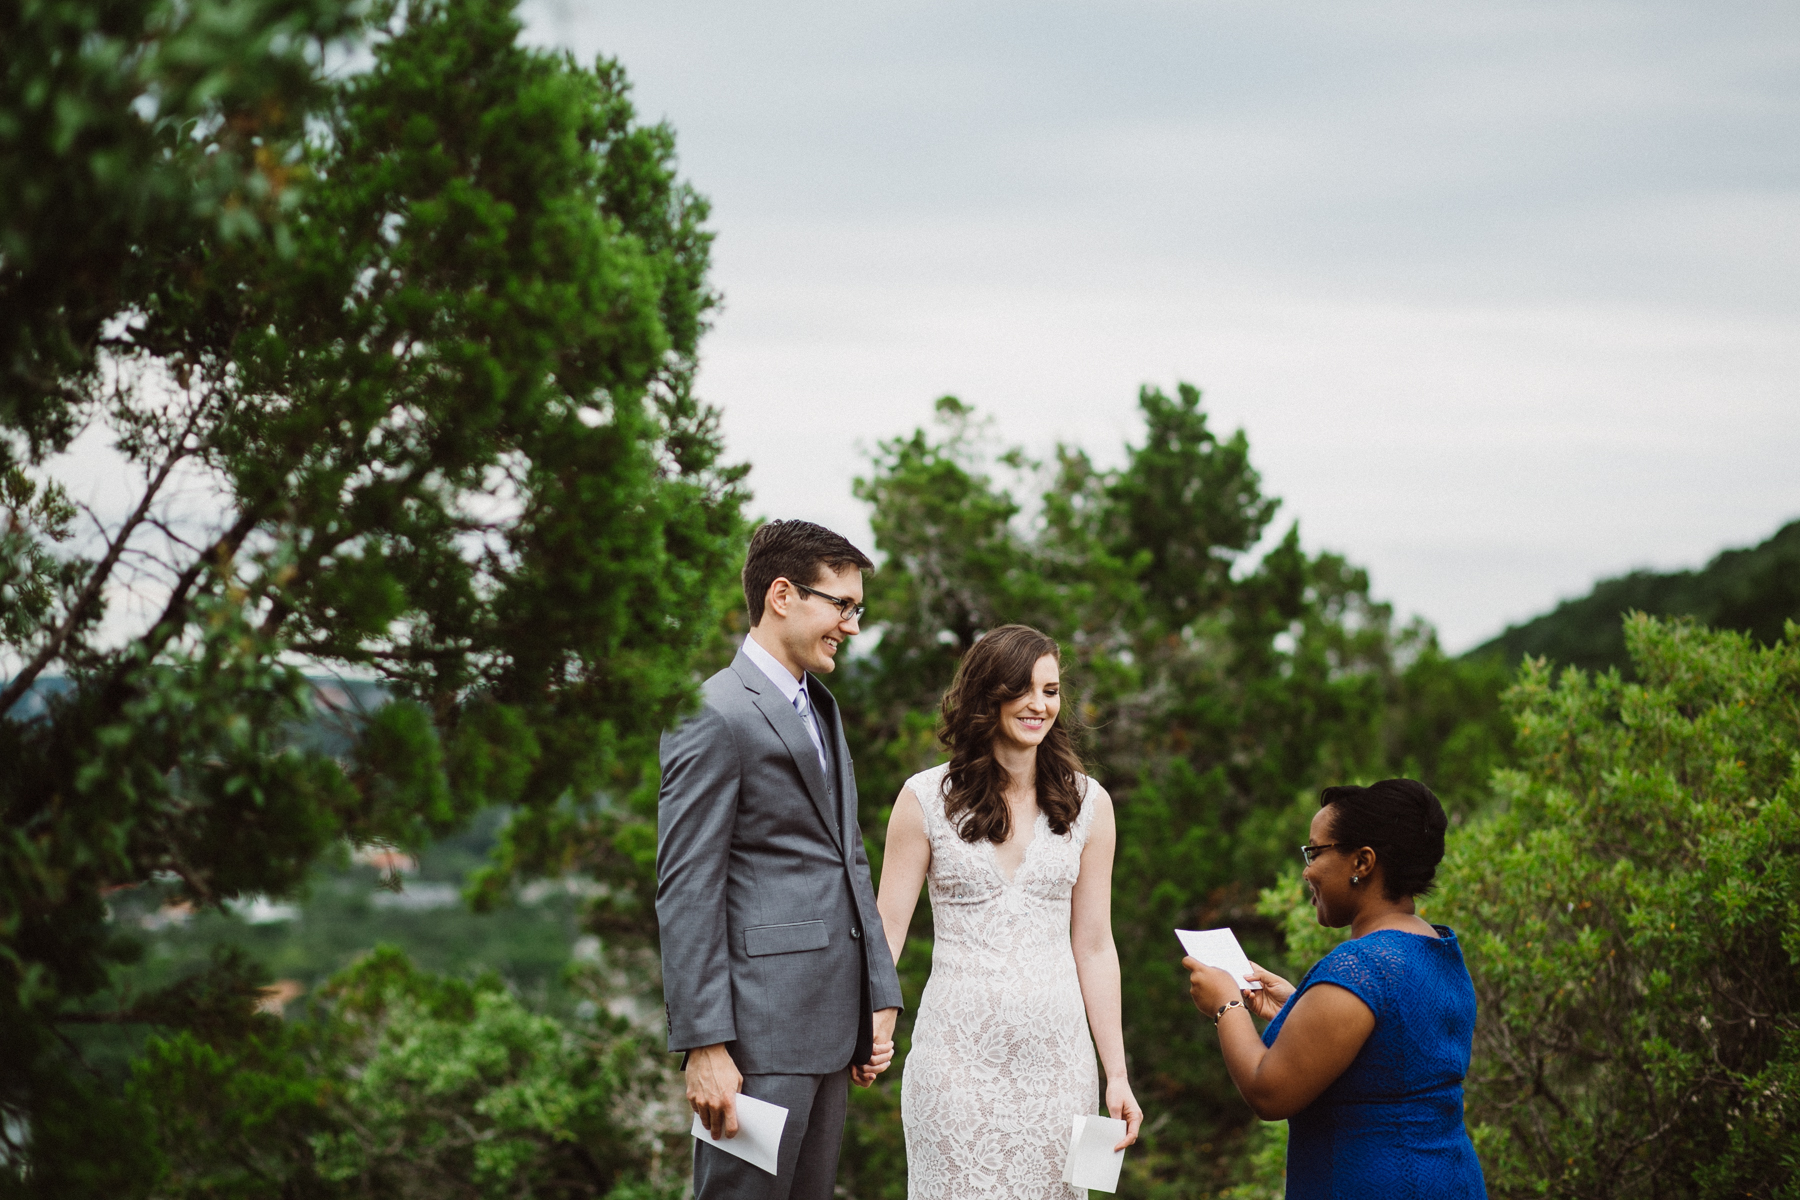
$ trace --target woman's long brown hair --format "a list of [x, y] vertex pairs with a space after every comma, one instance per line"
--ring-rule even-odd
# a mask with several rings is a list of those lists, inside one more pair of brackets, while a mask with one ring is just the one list
[[[1011, 835], [1011, 817], [1004, 795], [1011, 776], [994, 755], [994, 743], [1001, 724], [1001, 706], [1029, 691], [1034, 665], [1047, 654], [1061, 659], [1056, 641], [1032, 627], [1014, 624], [1000, 627], [984, 635], [963, 657], [952, 685], [942, 700], [938, 739], [951, 752], [945, 798], [945, 815], [966, 841], [1004, 843]], [[1080, 812], [1082, 763], [1076, 752], [1065, 709], [1036, 750], [1036, 804], [1045, 813], [1053, 834], [1066, 835]]]

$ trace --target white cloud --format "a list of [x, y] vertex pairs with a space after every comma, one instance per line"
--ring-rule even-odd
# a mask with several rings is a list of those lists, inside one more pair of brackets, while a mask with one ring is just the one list
[[760, 511], [822, 519], [867, 536], [849, 487], [869, 444], [928, 419], [932, 399], [951, 391], [995, 414], [1001, 434], [1041, 450], [1060, 437], [1113, 461], [1135, 425], [1137, 384], [1200, 383], [1220, 428], [1247, 427], [1256, 461], [1311, 545], [1338, 548], [1372, 568], [1377, 589], [1465, 646], [1608, 573], [1640, 565], [1681, 566], [1765, 536], [1800, 506], [1800, 138], [1800, 10], [1789, 3], [1557, 0], [1448, 5], [1423, 1], [874, 4], [547, 3], [533, 7], [535, 36], [623, 58], [646, 114], [676, 126], [686, 174], [716, 202], [717, 280], [728, 299], [705, 353], [704, 390], [724, 408], [732, 451], [751, 460]]

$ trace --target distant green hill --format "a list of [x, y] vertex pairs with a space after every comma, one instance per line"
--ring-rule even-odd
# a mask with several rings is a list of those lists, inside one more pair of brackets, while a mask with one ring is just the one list
[[1712, 627], [1748, 631], [1765, 644], [1781, 638], [1785, 620], [1800, 620], [1800, 521], [1794, 521], [1757, 547], [1722, 552], [1701, 570], [1664, 573], [1641, 571], [1599, 582], [1588, 595], [1562, 603], [1549, 613], [1514, 627], [1468, 653], [1469, 659], [1501, 654], [1510, 665], [1525, 655], [1544, 656], [1559, 663], [1597, 671], [1614, 666], [1631, 673], [1624, 646], [1621, 615], [1634, 609], [1658, 616], [1691, 616]]

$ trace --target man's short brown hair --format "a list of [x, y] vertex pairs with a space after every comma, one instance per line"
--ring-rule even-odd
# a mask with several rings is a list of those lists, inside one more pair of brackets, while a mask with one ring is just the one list
[[810, 586], [818, 583], [827, 572], [839, 572], [851, 568], [872, 569], [873, 561], [841, 535], [813, 523], [796, 520], [774, 520], [761, 525], [752, 537], [742, 575], [745, 597], [752, 627], [760, 624], [769, 587], [777, 578], [786, 578], [792, 583]]

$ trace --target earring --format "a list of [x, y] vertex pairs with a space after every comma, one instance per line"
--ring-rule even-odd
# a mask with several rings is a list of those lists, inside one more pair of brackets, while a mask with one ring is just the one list
[[1359, 883], [1360, 876], [1353, 875], [1351, 881], [1350, 881], [1353, 886]]

